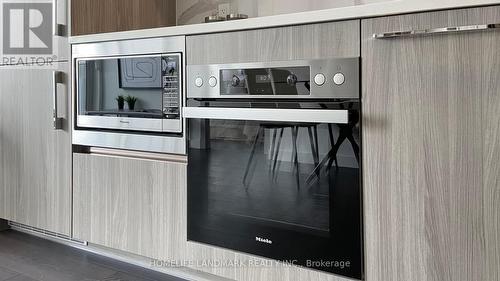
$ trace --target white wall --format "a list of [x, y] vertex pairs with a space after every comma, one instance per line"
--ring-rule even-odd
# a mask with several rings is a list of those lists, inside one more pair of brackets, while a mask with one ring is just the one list
[[239, 13], [243, 13], [253, 17], [267, 16], [316, 10], [344, 7], [348, 6], [361, 5], [380, 2], [391, 1], [389, 0], [177, 0], [177, 24], [180, 25], [200, 23], [204, 22], [205, 16], [217, 14], [217, 10], [218, 4], [232, 2], [238, 6]]

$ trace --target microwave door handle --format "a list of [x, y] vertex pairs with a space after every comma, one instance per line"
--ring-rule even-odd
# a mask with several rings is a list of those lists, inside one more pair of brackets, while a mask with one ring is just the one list
[[62, 128], [63, 118], [58, 117], [58, 93], [57, 88], [58, 84], [62, 84], [64, 81], [63, 82], [63, 77], [64, 73], [59, 71], [53, 71], [52, 76], [53, 90], [52, 95], [53, 93], [52, 99], [53, 97], [53, 112], [52, 110], [53, 118], [53, 126], [54, 130], [61, 130]]
[[265, 121], [278, 122], [294, 122], [315, 123], [348, 124], [349, 120], [349, 110], [310, 109], [278, 109], [256, 108], [227, 108], [193, 107], [183, 107], [183, 117], [190, 119], [210, 119], [233, 120]]

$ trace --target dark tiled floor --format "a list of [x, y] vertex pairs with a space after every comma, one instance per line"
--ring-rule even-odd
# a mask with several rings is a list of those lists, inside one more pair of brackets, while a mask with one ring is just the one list
[[102, 281], [183, 281], [180, 279], [114, 260], [60, 244], [35, 237], [26, 234], [9, 230], [0, 232], [0, 281]]

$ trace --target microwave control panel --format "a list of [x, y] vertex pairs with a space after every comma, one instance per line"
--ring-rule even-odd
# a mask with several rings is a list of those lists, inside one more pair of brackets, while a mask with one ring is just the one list
[[180, 72], [181, 74], [180, 54], [170, 54], [162, 56], [162, 80], [163, 96], [162, 94], [163, 112], [164, 118], [169, 119], [180, 119], [180, 105], [181, 79]]

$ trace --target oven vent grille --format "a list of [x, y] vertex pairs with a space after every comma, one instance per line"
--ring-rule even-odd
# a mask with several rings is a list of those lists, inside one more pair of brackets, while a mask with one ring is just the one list
[[57, 240], [64, 242], [75, 243], [81, 245], [86, 246], [89, 244], [85, 241], [81, 241], [76, 239], [74, 239], [66, 235], [64, 235], [50, 231], [45, 230], [30, 226], [10, 221], [8, 223], [11, 228], [15, 230], [18, 230], [24, 232], [30, 233], [41, 236], [45, 236], [45, 237]]

